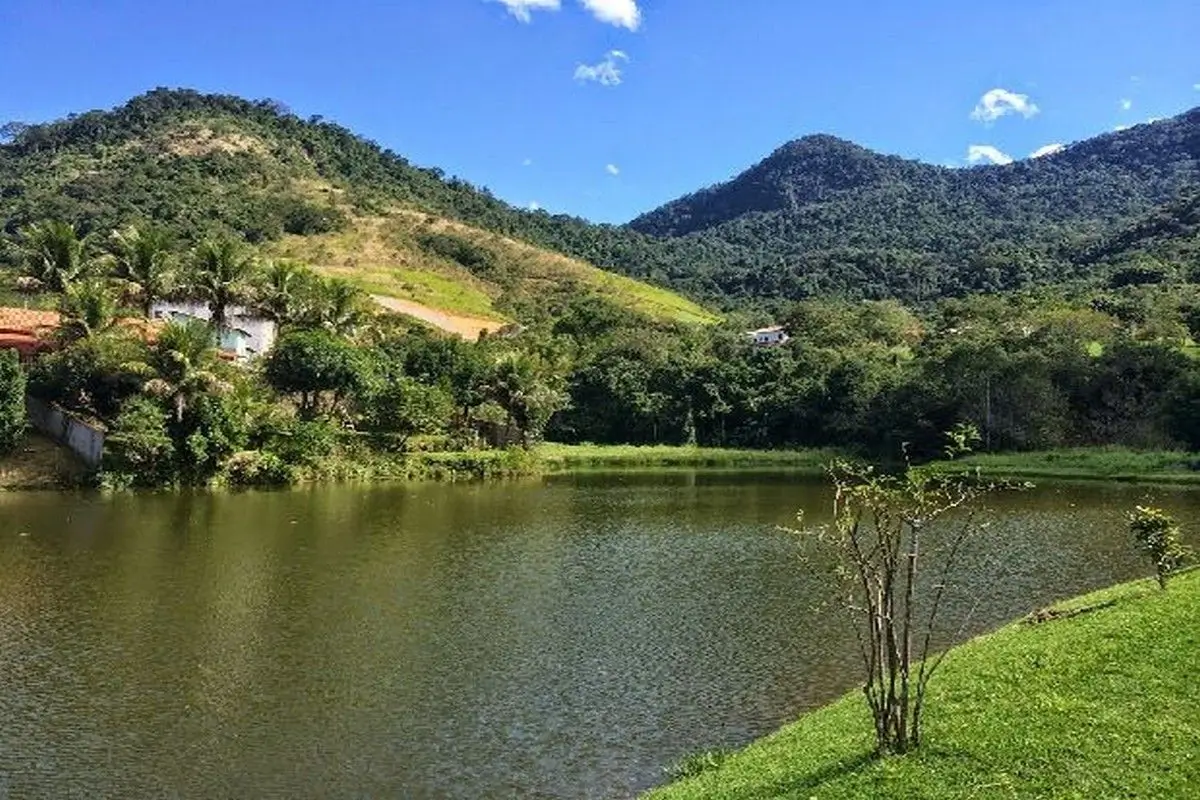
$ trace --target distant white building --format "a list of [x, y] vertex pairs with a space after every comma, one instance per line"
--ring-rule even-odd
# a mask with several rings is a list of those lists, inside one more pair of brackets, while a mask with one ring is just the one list
[[747, 335], [753, 339], [756, 346], [767, 347], [782, 345], [787, 342], [790, 338], [783, 326], [774, 326], [747, 332]]
[[[265, 354], [271, 350], [277, 338], [277, 327], [274, 321], [253, 314], [243, 307], [234, 306], [228, 309], [226, 324], [220, 332], [218, 345], [222, 353], [232, 356], [238, 360], [248, 360]], [[151, 311], [151, 318], [157, 320], [174, 320], [197, 319], [207, 322], [211, 320], [211, 311], [206, 303], [194, 302], [177, 302], [161, 301], [154, 304]]]

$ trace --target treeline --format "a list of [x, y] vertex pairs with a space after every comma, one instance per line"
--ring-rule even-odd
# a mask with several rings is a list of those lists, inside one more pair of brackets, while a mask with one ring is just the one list
[[[746, 333], [751, 318], [734, 318], [719, 328], [658, 323], [584, 292], [538, 314], [521, 330], [469, 344], [376, 313], [354, 287], [314, 275], [301, 265], [259, 260], [243, 243], [214, 239], [184, 250], [166, 248], [167, 238], [148, 229], [124, 229], [90, 245], [68, 225], [45, 223], [27, 227], [18, 239], [25, 289], [60, 303], [59, 350], [38, 360], [28, 376], [29, 391], [109, 425], [106, 477], [112, 483], [284, 483], [379, 458], [405, 459], [413, 451], [466, 451], [495, 446], [527, 447], [539, 441], [756, 447], [831, 447], [873, 456], [937, 457], [947, 431], [964, 422], [979, 428], [985, 452], [1095, 445], [1200, 449], [1200, 286], [1131, 284], [1068, 295], [1048, 292], [947, 299], [917, 312], [894, 301], [807, 301], [792, 305], [780, 319], [792, 337], [780, 347], [759, 347]], [[216, 325], [196, 321], [156, 327], [140, 319], [156, 296], [187, 297], [206, 303], [215, 321], [243, 305], [277, 321], [283, 333], [271, 354], [246, 366], [223, 360], [216, 347]]]
[[[135, 98], [117, 110], [89, 112], [47, 125], [9, 126], [7, 144], [0, 145], [0, 207], [10, 231], [49, 216], [98, 232], [128, 224], [170, 220], [180, 238], [192, 243], [221, 234], [262, 242], [283, 234], [331, 231], [344, 224], [345, 207], [366, 214], [399, 203], [581, 258], [603, 268], [652, 281], [731, 307], [826, 296], [923, 302], [941, 297], [1014, 290], [1108, 276], [1123, 267], [1088, 259], [1129, 217], [1146, 214], [1200, 179], [1194, 147], [1200, 112], [1083, 142], [1060, 154], [1001, 167], [953, 170], [887, 157], [830, 137], [812, 137], [790, 144], [733, 181], [670, 204], [624, 227], [595, 225], [568, 216], [515, 209], [467, 181], [413, 165], [400, 156], [319, 117], [301, 119], [276, 102], [162, 89]], [[315, 178], [333, 183], [344, 196], [338, 200], [303, 188]]]

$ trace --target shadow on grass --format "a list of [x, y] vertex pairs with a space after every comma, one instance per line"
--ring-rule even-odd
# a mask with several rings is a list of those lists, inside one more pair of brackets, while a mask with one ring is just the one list
[[850, 775], [879, 759], [874, 753], [865, 752], [859, 755], [850, 757], [808, 773], [785, 777], [770, 783], [763, 783], [723, 796], [731, 800], [764, 800], [803, 791], [819, 788], [830, 781]]

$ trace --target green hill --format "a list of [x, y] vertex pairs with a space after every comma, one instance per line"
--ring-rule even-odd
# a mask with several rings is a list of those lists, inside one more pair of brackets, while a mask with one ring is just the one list
[[1200, 571], [1176, 577], [1166, 593], [1146, 581], [1122, 586], [1065, 604], [1064, 608], [1094, 607], [1094, 611], [1035, 625], [1017, 624], [953, 650], [930, 687], [924, 742], [919, 750], [903, 758], [871, 759], [872, 733], [863, 698], [856, 692], [731, 756], [718, 767], [648, 795], [655, 800], [766, 800], [770, 798], [865, 798], [878, 799], [1002, 797], [1073, 798], [1195, 798], [1200, 781], [1200, 717], [1196, 714], [1200, 685], [1194, 679], [1194, 658], [1200, 643]]
[[[331, 256], [326, 268], [354, 274], [364, 285], [391, 290], [408, 299], [449, 304], [451, 310], [505, 320], [527, 313], [531, 299], [550, 305], [588, 286], [620, 303], [668, 319], [712, 319], [703, 308], [663, 291], [612, 280], [588, 265], [729, 307], [821, 296], [916, 300], [1079, 281], [1105, 282], [1115, 270], [1114, 246], [1134, 256], [1153, 243], [1121, 235], [1200, 186], [1200, 111], [1079, 142], [1055, 154], [1006, 165], [953, 169], [882, 155], [830, 136], [811, 136], [789, 143], [741, 175], [645, 214], [626, 226], [595, 225], [574, 217], [514, 208], [464, 180], [421, 167], [320, 117], [300, 118], [279, 103], [159, 88], [110, 111], [92, 111], [46, 125], [5, 125], [7, 144], [0, 144], [0, 208], [8, 233], [33, 220], [55, 216], [99, 231], [132, 220], [167, 220], [186, 242], [216, 231], [234, 231], [269, 248]], [[343, 251], [354, 240], [376, 241], [380, 230], [392, 231], [386, 263], [366, 263]]]
[[66, 220], [86, 231], [105, 232], [131, 222], [155, 222], [171, 228], [184, 247], [213, 234], [238, 234], [271, 254], [297, 257], [323, 272], [341, 275], [373, 292], [480, 319], [502, 322], [554, 311], [570, 298], [590, 293], [659, 321], [712, 323], [719, 317], [688, 299], [506, 235], [505, 221], [527, 216], [461, 181], [444, 179], [437, 170], [422, 170], [333, 124], [314, 118], [303, 121], [277, 104], [183, 91], [155, 90], [111, 111], [93, 111], [46, 125], [6, 125], [8, 142], [0, 146], [0, 215], [10, 236], [27, 223], [47, 218]]

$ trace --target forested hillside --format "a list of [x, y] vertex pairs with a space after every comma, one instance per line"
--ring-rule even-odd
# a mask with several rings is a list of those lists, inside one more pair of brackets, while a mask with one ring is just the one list
[[1176, 118], [1096, 137], [1051, 155], [1000, 166], [952, 169], [881, 155], [833, 137], [811, 136], [788, 144], [732, 180], [674, 201], [631, 222], [632, 229], [677, 241], [705, 242], [724, 247], [755, 249], [755, 264], [724, 267], [719, 278], [728, 291], [792, 297], [833, 293], [867, 297], [898, 296], [914, 299], [973, 291], [999, 291], [1092, 276], [1094, 260], [1073, 257], [1081, 253], [1106, 254], [1103, 242], [1128, 219], [1144, 214], [1200, 183], [1200, 108]]
[[[404, 158], [319, 117], [301, 119], [276, 102], [157, 89], [111, 111], [93, 111], [51, 124], [6, 127], [8, 143], [0, 146], [0, 210], [8, 233], [41, 218], [63, 219], [87, 230], [107, 230], [138, 219], [169, 222], [187, 242], [224, 230], [267, 245], [289, 235], [328, 236], [399, 209], [457, 223], [730, 307], [819, 296], [916, 301], [1082, 280], [1102, 285], [1163, 236], [1180, 239], [1180, 231], [1152, 233], [1145, 226], [1183, 212], [1200, 180], [1200, 111], [1074, 144], [1061, 153], [1003, 166], [949, 169], [882, 155], [829, 136], [812, 136], [790, 143], [732, 181], [678, 200], [620, 227], [514, 208], [464, 180], [410, 164]], [[413, 261], [431, 260], [449, 272], [489, 268], [470, 251], [483, 239], [471, 232], [465, 247], [434, 238], [432, 230], [414, 232]], [[1184, 235], [1171, 252], [1192, 253]], [[492, 301], [513, 290], [492, 285]], [[533, 293], [538, 281], [516, 286]]]
[[[522, 234], [534, 215], [514, 209], [465, 182], [412, 166], [402, 158], [319, 118], [300, 119], [275, 102], [157, 89], [111, 111], [94, 111], [45, 125], [6, 124], [0, 150], [0, 219], [10, 244], [23, 227], [50, 218], [102, 236], [131, 223], [165, 227], [181, 252], [210, 237], [242, 238], [266, 254], [294, 257], [326, 274], [341, 276], [366, 289], [485, 319], [526, 321], [532, 315], [553, 314], [578, 293], [593, 294], [657, 321], [712, 322], [716, 316], [671, 292], [599, 270], [570, 254], [586, 248], [536, 246], [540, 237]], [[582, 222], [566, 222], [564, 226], [592, 230]]]

